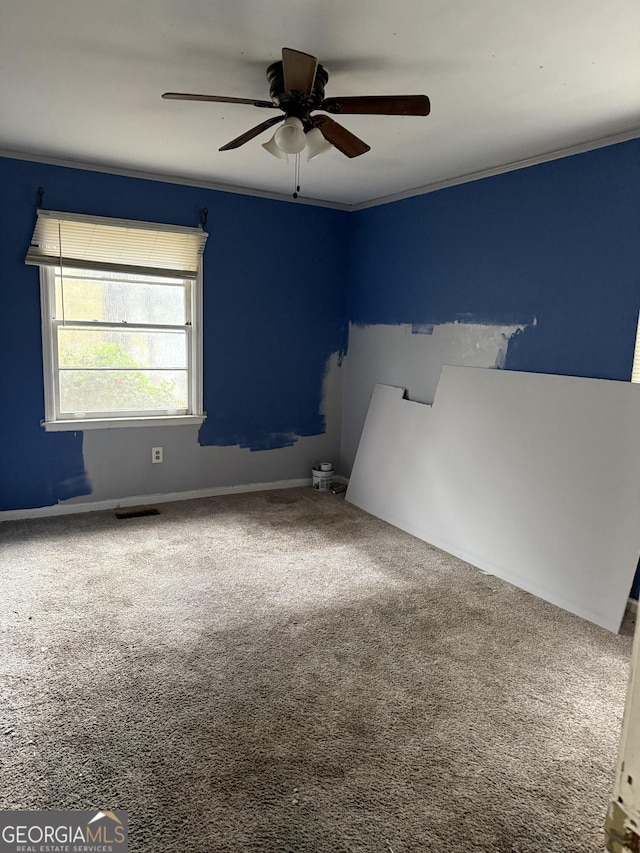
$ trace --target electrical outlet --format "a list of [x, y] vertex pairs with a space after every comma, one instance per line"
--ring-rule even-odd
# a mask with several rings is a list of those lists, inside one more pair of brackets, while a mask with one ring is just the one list
[[163, 463], [163, 447], [152, 447], [152, 463]]

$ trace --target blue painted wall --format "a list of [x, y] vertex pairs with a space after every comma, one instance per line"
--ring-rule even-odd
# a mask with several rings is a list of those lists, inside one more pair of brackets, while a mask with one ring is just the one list
[[[82, 458], [83, 433], [45, 433], [39, 423], [44, 416], [38, 270], [23, 263], [35, 222], [37, 187], [45, 187], [45, 208], [192, 226], [198, 224], [200, 209], [207, 206], [209, 238], [204, 258], [204, 406], [209, 415], [200, 433], [200, 444], [239, 445], [257, 450], [290, 444], [296, 436], [320, 434], [326, 429], [321, 412], [323, 378], [329, 355], [345, 351], [347, 340], [345, 301], [348, 213], [172, 184], [0, 158], [0, 315], [3, 321], [0, 339], [0, 410], [0, 510], [52, 505], [62, 499], [91, 493]], [[328, 249], [319, 261], [310, 260], [309, 249]]]
[[[470, 320], [483, 323], [536, 323], [512, 338], [507, 355], [506, 369], [622, 380], [630, 378], [640, 300], [640, 139], [627, 142], [353, 214], [349, 316], [354, 324], [425, 324]], [[640, 591], [640, 571], [631, 590], [634, 598]]]
[[352, 226], [349, 320], [357, 324], [425, 324], [470, 320], [483, 323], [531, 323], [535, 316], [537, 323], [511, 341], [506, 367], [516, 370], [629, 380], [640, 299], [640, 139], [354, 213]]
[[201, 207], [208, 207], [210, 237], [205, 257], [205, 406], [209, 415], [200, 435], [201, 444], [238, 445], [255, 449], [289, 445], [294, 436], [322, 433], [321, 388], [328, 357], [345, 349], [347, 323], [438, 323], [457, 319], [493, 323], [538, 321], [510, 343], [507, 368], [625, 380], [629, 379], [640, 293], [640, 141], [633, 141], [353, 214], [174, 185], [0, 158], [0, 360], [0, 510], [45, 506], [75, 495], [91, 494], [83, 464], [82, 433], [46, 434], [39, 424], [43, 414], [38, 271], [23, 264], [33, 227], [37, 187], [45, 186], [45, 207], [120, 217], [194, 225]]

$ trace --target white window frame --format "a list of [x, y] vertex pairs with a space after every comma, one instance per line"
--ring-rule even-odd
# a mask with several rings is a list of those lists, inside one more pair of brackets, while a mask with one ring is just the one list
[[[59, 377], [56, 338], [56, 328], [62, 325], [62, 321], [55, 317], [55, 285], [56, 267], [40, 267], [45, 415], [42, 424], [46, 431], [57, 431], [149, 426], [201, 425], [205, 418], [202, 408], [202, 337], [201, 333], [202, 303], [202, 273], [200, 269], [196, 279], [185, 281], [187, 340], [187, 367], [189, 386], [190, 407], [188, 411], [174, 414], [145, 414], [123, 411], [113, 412], [79, 413], [71, 417], [66, 413], [61, 413], [59, 407]], [[79, 325], [91, 327], [92, 323], [80, 323], [70, 321], [74, 326]], [[103, 324], [98, 326], [108, 325], [117, 328], [117, 324]]]
[[[185, 325], [165, 327], [185, 329], [187, 339], [187, 369], [189, 388], [188, 408], [177, 411], [157, 412], [125, 411], [77, 413], [61, 412], [59, 406], [59, 380], [57, 330], [65, 321], [56, 317], [55, 279], [61, 268], [48, 258], [39, 263], [44, 250], [36, 244], [29, 251], [26, 263], [39, 264], [41, 304], [45, 417], [41, 424], [48, 431], [60, 431], [132, 427], [201, 425], [207, 415], [203, 412], [202, 275], [202, 261], [201, 254], [189, 273], [181, 276], [177, 269], [167, 277], [181, 282], [185, 295]], [[99, 227], [102, 223], [145, 228], [149, 224], [78, 216], [75, 219], [96, 221]], [[104, 263], [92, 262], [86, 266], [90, 273], [114, 272], [106, 259]], [[128, 268], [129, 275], [154, 275], [154, 269]], [[119, 324], [95, 322], [97, 328], [118, 328]], [[69, 325], [91, 327], [94, 323], [69, 320]], [[146, 328], [163, 328], [162, 324], [140, 324]], [[75, 262], [75, 272], [84, 268], [81, 263]], [[72, 220], [74, 215], [59, 214]], [[170, 225], [157, 228], [171, 229]], [[44, 218], [49, 214], [43, 211]], [[65, 271], [63, 262], [63, 281]], [[31, 253], [38, 257], [30, 257]]]

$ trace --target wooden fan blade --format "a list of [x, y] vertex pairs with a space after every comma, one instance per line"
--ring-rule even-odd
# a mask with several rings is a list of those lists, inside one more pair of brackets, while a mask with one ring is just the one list
[[220, 152], [237, 148], [260, 134], [266, 130], [284, 119], [284, 115], [268, 119], [260, 124], [234, 139], [219, 149]]
[[373, 114], [427, 116], [430, 112], [430, 101], [426, 95], [404, 95], [402, 96], [374, 96], [331, 98], [325, 100], [319, 108], [333, 114]]
[[348, 157], [353, 158], [361, 155], [370, 150], [370, 146], [361, 140], [345, 128], [327, 116], [318, 116], [313, 119], [314, 126], [318, 128], [326, 140]]
[[163, 99], [187, 100], [194, 101], [215, 102], [253, 105], [257, 107], [272, 108], [278, 108], [273, 102], [255, 99], [250, 99], [222, 96], [172, 92], [167, 92], [162, 95]]
[[306, 96], [312, 93], [315, 79], [318, 61], [316, 57], [288, 48], [282, 48], [282, 59], [284, 86], [286, 91], [294, 90]]

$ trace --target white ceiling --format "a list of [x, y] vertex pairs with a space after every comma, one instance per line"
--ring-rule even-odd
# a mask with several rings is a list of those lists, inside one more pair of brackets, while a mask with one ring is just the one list
[[261, 149], [270, 131], [233, 151], [217, 152], [220, 146], [274, 114], [251, 106], [161, 100], [165, 90], [269, 99], [265, 67], [279, 58], [282, 46], [316, 55], [330, 74], [325, 96], [426, 93], [432, 101], [430, 117], [344, 116], [338, 120], [371, 145], [371, 151], [352, 161], [334, 150], [302, 166], [302, 196], [350, 206], [403, 194], [605, 138], [640, 137], [640, 1], [631, 0], [275, 0], [2, 0], [0, 27], [0, 150], [9, 152], [274, 194], [289, 194], [293, 189], [293, 170]]

